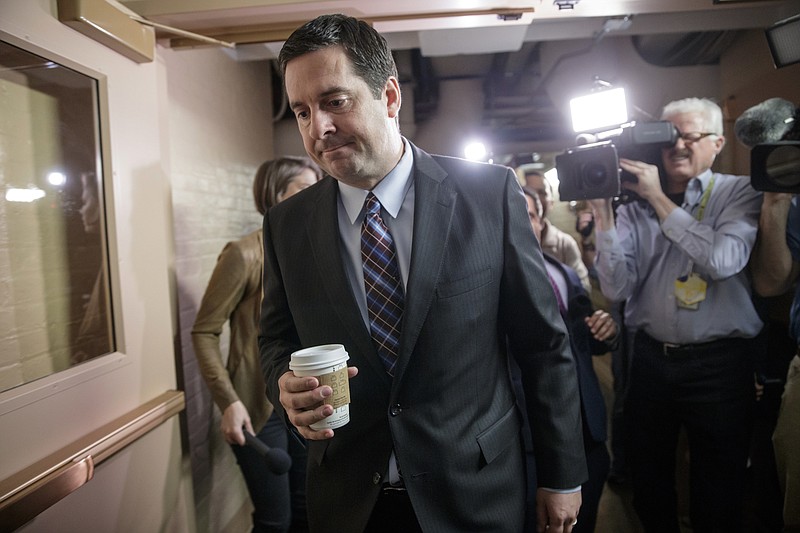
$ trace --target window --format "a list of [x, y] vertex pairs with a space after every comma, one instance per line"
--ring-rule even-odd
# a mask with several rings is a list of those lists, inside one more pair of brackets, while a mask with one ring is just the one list
[[0, 40], [0, 216], [0, 392], [24, 384], [89, 360], [115, 351], [108, 264], [104, 202], [103, 163], [100, 146], [99, 91], [97, 79]]

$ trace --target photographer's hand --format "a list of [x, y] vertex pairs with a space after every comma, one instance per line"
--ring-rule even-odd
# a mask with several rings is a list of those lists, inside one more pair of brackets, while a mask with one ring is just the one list
[[668, 198], [662, 189], [659, 174], [658, 167], [644, 162], [620, 158], [619, 163], [622, 169], [636, 176], [637, 182], [624, 181], [621, 186], [632, 191], [645, 200], [653, 207], [662, 223], [672, 211], [679, 207]]
[[606, 231], [614, 228], [614, 214], [611, 199], [591, 199], [586, 201], [593, 210], [597, 230]]
[[751, 258], [751, 270], [755, 290], [759, 295], [767, 297], [781, 294], [787, 290], [800, 272], [800, 263], [794, 261], [786, 241], [787, 220], [793, 195], [788, 193], [764, 192], [759, 222], [759, 234]]

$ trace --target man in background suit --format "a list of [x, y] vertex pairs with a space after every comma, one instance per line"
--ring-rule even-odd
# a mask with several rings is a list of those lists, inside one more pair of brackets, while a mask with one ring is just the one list
[[[610, 457], [606, 447], [607, 433], [607, 418], [605, 402], [593, 364], [593, 355], [603, 355], [616, 348], [619, 341], [619, 328], [610, 314], [601, 310], [594, 310], [590, 299], [581, 282], [579, 275], [567, 265], [543, 251], [546, 268], [558, 300], [560, 311], [568, 329], [572, 351], [577, 366], [583, 424], [583, 439], [589, 478], [582, 486], [582, 502], [579, 522], [573, 529], [574, 533], [594, 533], [599, 504], [610, 467]], [[537, 238], [541, 240], [544, 218], [544, 211], [541, 198], [534, 189], [523, 187], [531, 226]], [[529, 486], [536, 483], [535, 464], [532, 460], [532, 444], [526, 441], [529, 463]], [[515, 384], [519, 385], [514, 371]]]
[[[538, 531], [570, 532], [578, 516], [581, 483], [586, 481], [575, 365], [564, 326], [527, 218], [524, 200], [512, 169], [426, 154], [400, 135], [398, 121], [401, 97], [396, 68], [386, 41], [365, 22], [341, 15], [325, 15], [308, 23], [290, 35], [278, 57], [287, 92], [307, 152], [330, 176], [270, 210], [264, 218], [265, 271], [260, 343], [262, 365], [273, 403], [284, 408], [287, 419], [309, 442], [307, 505], [311, 531], [484, 531], [518, 533], [522, 529], [526, 491], [520, 420], [509, 376], [507, 350], [512, 352], [521, 371], [539, 464]], [[379, 218], [392, 242], [385, 243], [394, 276], [383, 284], [402, 283], [390, 306], [401, 309], [401, 325], [389, 327], [398, 343], [373, 341], [374, 317], [362, 262], [368, 262], [359, 237], [374, 196], [379, 203]], [[340, 428], [315, 431], [308, 426], [332, 414], [333, 408], [322, 401], [333, 392], [313, 377], [297, 377], [287, 368], [292, 351], [329, 342], [344, 345], [350, 356], [350, 422]]]
[[563, 231], [551, 223], [547, 216], [554, 206], [554, 198], [552, 185], [543, 173], [533, 170], [527, 170], [524, 174], [525, 186], [538, 195], [543, 208], [542, 231], [539, 239], [543, 252], [572, 268], [578, 275], [585, 290], [591, 295], [592, 288], [588, 269], [583, 260], [581, 249], [573, 236]]

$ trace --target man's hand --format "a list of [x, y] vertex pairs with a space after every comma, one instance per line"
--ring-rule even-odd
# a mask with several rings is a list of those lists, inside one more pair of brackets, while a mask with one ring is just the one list
[[655, 195], [663, 192], [661, 185], [658, 168], [654, 165], [638, 161], [620, 158], [619, 163], [622, 169], [632, 174], [637, 178], [637, 182], [623, 181], [621, 184], [623, 188], [633, 191], [642, 198], [648, 201]]
[[592, 315], [585, 318], [585, 321], [595, 339], [602, 342], [614, 338], [617, 334], [617, 327], [616, 323], [609, 313], [602, 310], [597, 310]]
[[781, 205], [784, 212], [788, 213], [788, 209], [794, 194], [792, 193], [783, 193], [764, 191], [762, 201], [762, 209], [771, 209], [777, 205]]
[[[333, 392], [331, 386], [320, 386], [317, 377], [297, 377], [290, 371], [283, 374], [278, 381], [280, 392], [280, 401], [285, 410], [290, 421], [307, 440], [322, 440], [332, 438], [334, 434], [333, 429], [326, 429], [318, 431], [311, 429], [309, 426], [333, 414], [333, 406], [323, 403], [326, 398], [330, 397]], [[348, 367], [348, 378], [352, 378], [357, 375], [358, 371], [357, 367]]]
[[614, 228], [614, 215], [611, 199], [592, 199], [587, 201], [593, 211], [596, 224], [596, 229], [601, 230], [609, 230]]
[[620, 158], [619, 163], [621, 168], [636, 176], [638, 182], [634, 183], [627, 181], [622, 182], [623, 187], [634, 192], [652, 206], [661, 222], [665, 220], [672, 211], [679, 208], [665, 193], [661, 185], [658, 167], [644, 162]]
[[537, 533], [570, 533], [576, 523], [582, 500], [581, 491], [566, 493], [558, 493], [539, 488], [536, 493], [537, 527]]

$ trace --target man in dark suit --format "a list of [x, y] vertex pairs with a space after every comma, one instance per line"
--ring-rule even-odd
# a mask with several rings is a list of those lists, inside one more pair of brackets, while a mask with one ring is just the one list
[[[507, 168], [427, 155], [401, 136], [397, 122], [401, 98], [395, 65], [385, 40], [366, 23], [340, 15], [325, 15], [294, 31], [278, 57], [287, 92], [307, 152], [330, 176], [270, 210], [264, 218], [265, 269], [260, 344], [263, 369], [273, 403], [284, 408], [287, 420], [309, 441], [307, 501], [311, 531], [485, 531], [517, 533], [522, 530], [526, 489], [519, 416], [509, 375], [507, 350], [512, 352], [520, 368], [535, 439], [539, 479], [538, 531], [570, 532], [580, 509], [580, 484], [586, 481], [575, 365], [569, 343], [513, 171]], [[350, 357], [350, 423], [336, 429], [313, 430], [309, 426], [334, 413], [324, 401], [333, 391], [314, 377], [296, 377], [288, 366], [292, 351], [329, 342], [345, 345]], [[394, 288], [376, 297], [369, 264], [375, 247], [385, 248], [383, 269], [394, 274], [376, 283]], [[363, 246], [373, 238], [375, 224], [382, 226], [379, 246]], [[386, 302], [375, 310], [379, 297]]]
[[[610, 457], [606, 447], [607, 433], [607, 417], [605, 403], [592, 359], [594, 355], [603, 355], [616, 348], [619, 342], [619, 328], [610, 314], [601, 310], [595, 310], [578, 274], [566, 264], [544, 252], [546, 268], [558, 300], [559, 307], [568, 329], [572, 351], [577, 365], [583, 426], [583, 439], [589, 478], [582, 486], [581, 520], [573, 529], [573, 533], [590, 533], [595, 531], [597, 512], [610, 466]], [[539, 240], [544, 226], [544, 211], [540, 196], [535, 189], [523, 187], [532, 229]], [[528, 454], [528, 471], [529, 487], [536, 484], [536, 469], [532, 454], [532, 443], [526, 441], [526, 450]], [[520, 396], [525, 397], [519, 387], [519, 381], [515, 379], [515, 385]], [[534, 523], [529, 516], [528, 521]]]

